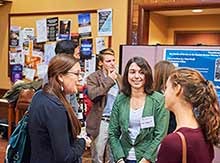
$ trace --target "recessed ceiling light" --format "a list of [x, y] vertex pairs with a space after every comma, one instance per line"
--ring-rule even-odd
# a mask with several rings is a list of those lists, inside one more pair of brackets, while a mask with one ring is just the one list
[[192, 11], [192, 12], [197, 13], [203, 12], [203, 10], [201, 9], [195, 9], [193, 10]]

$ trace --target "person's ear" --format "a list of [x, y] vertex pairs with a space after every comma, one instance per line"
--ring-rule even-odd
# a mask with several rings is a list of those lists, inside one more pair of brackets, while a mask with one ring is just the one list
[[178, 84], [175, 86], [175, 90], [176, 96], [179, 96], [182, 92], [182, 88], [180, 84]]
[[98, 63], [98, 64], [101, 68], [103, 66], [103, 62], [100, 60]]
[[63, 77], [62, 75], [58, 75], [58, 78], [59, 82], [63, 83], [64, 82]]

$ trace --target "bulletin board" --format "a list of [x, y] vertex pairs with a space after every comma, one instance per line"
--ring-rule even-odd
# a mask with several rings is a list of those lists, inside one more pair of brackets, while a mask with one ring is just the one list
[[[105, 44], [105, 48], [111, 47], [112, 37], [110, 36], [98, 36], [97, 26], [97, 9], [93, 10], [68, 11], [47, 12], [31, 13], [19, 13], [9, 14], [9, 24], [8, 28], [9, 34], [8, 36], [9, 40], [8, 47], [9, 51], [8, 70], [8, 76], [10, 76], [14, 83], [16, 79], [16, 75], [20, 78], [16, 72], [20, 70], [21, 67], [19, 63], [17, 67], [16, 62], [24, 62], [23, 68], [31, 66], [32, 69], [36, 69], [37, 64], [42, 61], [43, 56], [45, 52], [52, 53], [54, 50], [56, 42], [63, 39], [61, 36], [61, 30], [62, 32], [62, 37], [67, 37], [74, 41], [78, 40], [79, 44], [84, 41], [90, 41], [92, 45], [92, 50], [93, 56], [97, 51], [96, 45], [97, 39], [101, 38]], [[16, 34], [21, 36], [18, 37], [24, 37], [26, 33], [30, 32], [35, 33], [32, 35], [36, 36], [39, 31], [37, 26], [41, 26], [35, 22], [42, 20], [46, 18], [47, 24], [51, 20], [52, 23], [58, 21], [58, 31], [55, 40], [53, 40], [53, 37], [50, 37], [51, 40], [43, 41], [38, 42], [36, 38], [29, 38], [33, 41], [29, 41], [26, 45], [24, 40], [22, 40], [22, 46], [16, 38]], [[89, 14], [90, 18], [90, 26], [91, 30], [90, 34], [80, 33], [79, 32], [80, 25], [79, 20], [79, 14]], [[39, 75], [35, 72], [29, 73], [25, 72], [26, 77], [34, 74], [35, 79]], [[63, 29], [61, 23], [69, 25], [68, 30]], [[16, 33], [17, 28], [18, 26], [18, 30], [23, 29], [22, 35]], [[18, 56], [24, 55], [23, 61], [18, 61], [19, 57]], [[31, 62], [37, 62], [29, 65], [30, 58], [31, 55]], [[23, 51], [26, 47], [26, 54], [23, 53]], [[24, 70], [22, 70], [22, 78], [24, 75]], [[50, 34], [47, 28], [47, 34], [50, 35]], [[34, 57], [39, 55], [41, 57]], [[11, 35], [14, 34], [15, 36]], [[15, 74], [12, 73], [15, 72]]]

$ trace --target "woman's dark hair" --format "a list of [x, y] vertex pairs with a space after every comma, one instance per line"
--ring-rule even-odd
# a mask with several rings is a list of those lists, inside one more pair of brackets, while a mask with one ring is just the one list
[[70, 55], [74, 54], [74, 51], [75, 49], [78, 45], [72, 41], [70, 40], [60, 40], [62, 41], [58, 41], [55, 48], [55, 53], [58, 54], [64, 53], [67, 54], [72, 54]]
[[72, 55], [61, 54], [53, 57], [49, 63], [48, 70], [48, 84], [45, 85], [43, 89], [46, 92], [54, 95], [58, 97], [63, 104], [68, 114], [69, 120], [71, 127], [71, 131], [74, 138], [76, 138], [76, 136], [80, 134], [81, 130], [81, 128], [80, 123], [75, 114], [71, 105], [67, 100], [64, 91], [61, 91], [62, 84], [58, 78], [59, 75], [61, 74], [65, 75], [78, 61], [71, 56]]
[[124, 71], [123, 78], [123, 84], [122, 91], [125, 95], [130, 96], [131, 94], [131, 86], [128, 81], [128, 78], [129, 68], [132, 63], [136, 63], [141, 69], [142, 72], [143, 70], [145, 77], [145, 81], [146, 81], [144, 85], [144, 89], [145, 93], [149, 95], [153, 93], [152, 83], [153, 84], [152, 70], [150, 66], [146, 60], [144, 58], [140, 57], [132, 57], [127, 63]]
[[165, 90], [165, 85], [168, 78], [171, 73], [175, 68], [175, 67], [171, 62], [164, 60], [157, 62], [154, 67], [154, 84], [153, 82], [154, 91], [156, 91], [160, 92]]
[[206, 80], [198, 71], [192, 69], [182, 68], [173, 71], [170, 76], [170, 81], [174, 87], [178, 84], [182, 87], [183, 91], [183, 99], [192, 105], [194, 114], [204, 134], [207, 141], [212, 144], [218, 146], [220, 143], [220, 111], [218, 99], [214, 86], [211, 82]]

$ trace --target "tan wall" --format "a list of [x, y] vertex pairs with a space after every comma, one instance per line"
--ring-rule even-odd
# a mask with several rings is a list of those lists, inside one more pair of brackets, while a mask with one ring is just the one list
[[[1, 35], [0, 40], [0, 71], [1, 75], [0, 82], [0, 88], [4, 88], [6, 89], [10, 88], [11, 84], [9, 79], [7, 75], [8, 69], [8, 19], [8, 13], [17, 13], [40, 12], [44, 12], [65, 11], [88, 10], [92, 9], [113, 8], [113, 29], [112, 44], [112, 48], [116, 51], [117, 55], [119, 52], [119, 44], [126, 44], [127, 18], [127, 7], [128, 3], [127, 0], [91, 0], [87, 1], [83, 0], [72, 0], [74, 1], [66, 0], [40, 0], [36, 1], [28, 0], [13, 0], [12, 6], [8, 5], [0, 8], [0, 31]], [[116, 58], [118, 62], [118, 54]]]
[[219, 19], [220, 15], [211, 15], [183, 16], [179, 16], [167, 17], [156, 14], [151, 14], [150, 21], [149, 44], [161, 43], [162, 44], [174, 44], [174, 31], [189, 31], [196, 30], [194, 31], [209, 30], [220, 30], [220, 23]]
[[194, 30], [198, 31], [205, 30], [219, 30], [220, 32], [220, 23], [219, 19], [220, 15], [203, 15], [199, 16], [191, 16], [177, 17], [173, 17], [169, 18], [168, 32], [168, 36], [167, 43], [170, 44], [174, 44], [174, 31], [190, 31]]
[[150, 16], [149, 34], [149, 44], [152, 45], [159, 43], [160, 44], [165, 44], [167, 43], [168, 31], [168, 17], [153, 13], [151, 13]]

